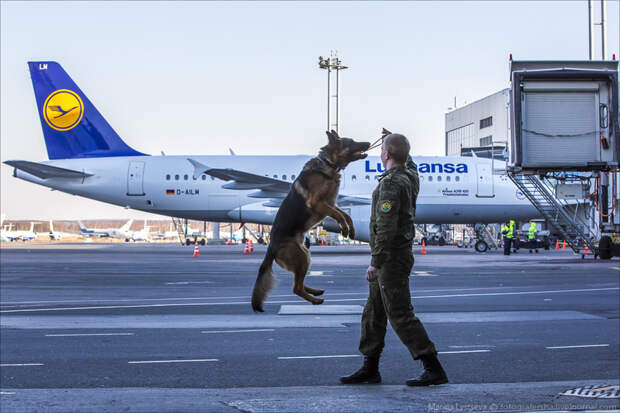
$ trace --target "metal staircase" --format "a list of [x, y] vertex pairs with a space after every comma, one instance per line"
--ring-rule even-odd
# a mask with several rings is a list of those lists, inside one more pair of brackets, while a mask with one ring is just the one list
[[[186, 219], [184, 220], [180, 218], [172, 217], [172, 221], [178, 234], [181, 245], [186, 245], [186, 237], [187, 221]], [[185, 221], [185, 227], [183, 222], [183, 221]]]
[[565, 241], [575, 253], [585, 255], [590, 254], [594, 254], [595, 248], [593, 240], [596, 238], [596, 234], [591, 230], [589, 226], [576, 216], [571, 217], [566, 210], [567, 203], [555, 197], [553, 188], [549, 185], [534, 175], [527, 175], [508, 172], [508, 176], [544, 217], [548, 224], [552, 226], [554, 230], [561, 234]]

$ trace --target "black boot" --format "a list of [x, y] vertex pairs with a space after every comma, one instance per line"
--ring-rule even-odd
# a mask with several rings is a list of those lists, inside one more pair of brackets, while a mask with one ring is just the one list
[[358, 370], [352, 374], [348, 376], [344, 376], [340, 378], [340, 382], [344, 384], [372, 384], [381, 383], [381, 377], [378, 369], [379, 361], [379, 357], [365, 357], [363, 366]]
[[406, 380], [406, 384], [409, 386], [423, 386], [443, 384], [448, 382], [448, 378], [435, 354], [431, 356], [421, 356], [420, 358], [424, 367], [424, 371], [418, 378]]

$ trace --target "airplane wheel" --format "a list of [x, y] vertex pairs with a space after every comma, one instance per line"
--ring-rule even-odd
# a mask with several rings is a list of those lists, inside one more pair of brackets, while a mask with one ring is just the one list
[[206, 243], [205, 239], [201, 239], [199, 243], [201, 246], [204, 246]]
[[187, 239], [185, 241], [185, 245], [188, 246], [191, 244], [191, 240]]
[[481, 240], [478, 240], [475, 244], [475, 248], [476, 252], [483, 253], [487, 251], [488, 249], [488, 245], [485, 241]]

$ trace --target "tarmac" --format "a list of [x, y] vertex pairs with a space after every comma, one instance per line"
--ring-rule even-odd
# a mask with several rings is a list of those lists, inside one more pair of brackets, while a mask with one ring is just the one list
[[414, 247], [416, 263], [410, 279], [414, 308], [436, 345], [451, 383], [427, 388], [408, 388], [403, 382], [422, 370], [389, 328], [381, 364], [383, 385], [341, 386], [337, 377], [353, 372], [362, 363], [358, 350], [360, 315], [369, 290], [363, 274], [369, 262], [368, 246], [312, 247], [312, 265], [305, 284], [326, 290], [324, 305], [313, 307], [292, 293], [292, 275], [276, 267], [279, 284], [268, 299], [263, 315], [252, 313], [248, 298], [266, 247], [257, 245], [253, 254], [244, 255], [242, 246], [201, 246], [200, 257], [192, 258], [193, 248], [172, 244], [1, 244], [0, 250], [0, 412], [369, 412], [620, 411], [620, 260], [582, 259], [568, 251], [543, 251], [533, 255], [524, 250], [506, 257], [497, 249], [484, 254], [454, 247], [429, 247], [426, 256]]

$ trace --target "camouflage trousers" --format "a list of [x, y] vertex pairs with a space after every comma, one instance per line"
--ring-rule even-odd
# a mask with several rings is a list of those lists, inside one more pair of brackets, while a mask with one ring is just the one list
[[391, 255], [390, 259], [377, 271], [377, 279], [369, 284], [369, 295], [362, 314], [361, 327], [360, 352], [366, 356], [373, 357], [379, 357], [384, 347], [387, 324], [388, 319], [396, 333], [416, 361], [420, 356], [437, 354], [434, 344], [430, 340], [422, 323], [414, 314], [409, 287], [409, 275], [413, 265], [413, 256], [410, 249], [400, 253]]

